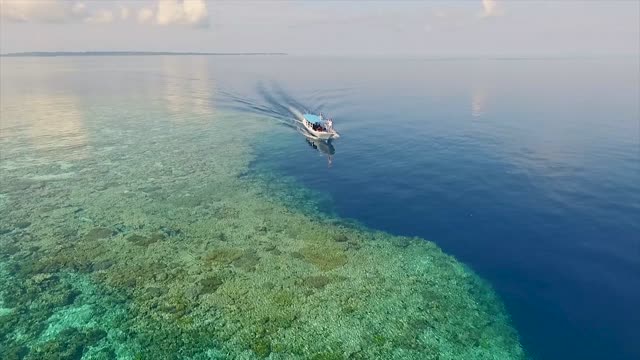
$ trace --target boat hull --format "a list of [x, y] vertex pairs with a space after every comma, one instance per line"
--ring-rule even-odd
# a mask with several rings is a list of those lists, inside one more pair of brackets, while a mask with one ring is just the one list
[[302, 122], [307, 132], [314, 136], [314, 137], [322, 140], [326, 140], [335, 139], [339, 137], [339, 135], [335, 130], [325, 131], [317, 131], [313, 129], [313, 125], [307, 120], [304, 117]]

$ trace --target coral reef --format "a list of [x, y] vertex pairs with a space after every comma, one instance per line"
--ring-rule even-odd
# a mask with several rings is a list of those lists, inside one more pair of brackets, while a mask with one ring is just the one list
[[314, 245], [303, 247], [299, 252], [295, 253], [294, 257], [302, 258], [316, 266], [320, 269], [325, 271], [334, 269], [342, 266], [347, 263], [347, 257], [342, 249], [330, 246], [322, 247], [318, 246]]
[[82, 359], [84, 353], [87, 348], [95, 344], [106, 336], [105, 330], [93, 329], [84, 331], [74, 328], [69, 328], [64, 330], [54, 339], [46, 342], [33, 348], [25, 359], [33, 359], [52, 360], [56, 359], [65, 360], [77, 360]]
[[[168, 133], [164, 125], [155, 129], [136, 122], [119, 123], [120, 129], [115, 135], [99, 127], [92, 154], [59, 167], [55, 158], [34, 165], [27, 150], [12, 149], [16, 168], [7, 175], [6, 205], [0, 208], [0, 359], [353, 359], [519, 359], [526, 358], [502, 304], [486, 283], [430, 242], [373, 231], [318, 210], [328, 201], [287, 179], [270, 177], [266, 174], [246, 175], [252, 158], [252, 142], [261, 130], [234, 114], [217, 113], [215, 121], [179, 126]], [[151, 106], [128, 109], [130, 117], [166, 119], [166, 113]], [[91, 110], [109, 119], [115, 118], [113, 106], [98, 107]]]
[[107, 228], [99, 227], [100, 228], [95, 228], [90, 230], [85, 236], [86, 241], [93, 241], [110, 237], [114, 234], [113, 230]]

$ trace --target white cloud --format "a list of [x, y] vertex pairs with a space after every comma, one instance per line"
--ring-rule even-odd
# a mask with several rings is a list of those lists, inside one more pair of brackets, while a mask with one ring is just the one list
[[121, 20], [127, 20], [130, 14], [129, 8], [128, 8], [124, 6], [120, 6], [120, 16]]
[[[97, 2], [86, 5], [83, 1], [75, 0], [0, 0], [0, 17], [4, 20], [12, 22], [53, 23], [82, 22], [93, 24], [102, 24], [111, 23], [117, 20], [126, 21], [132, 14], [128, 6], [113, 4], [110, 8], [105, 0], [100, 5], [105, 4], [108, 8], [96, 10], [94, 6]], [[169, 25], [182, 25], [200, 27], [205, 27], [209, 25], [209, 16], [206, 0], [157, 0], [154, 6], [147, 6], [137, 10], [137, 20], [142, 24]]]
[[185, 0], [183, 4], [184, 14], [187, 23], [192, 25], [201, 26], [208, 26], [209, 22], [209, 16], [206, 4], [204, 0]]
[[85, 18], [84, 21], [88, 23], [97, 24], [106, 24], [110, 23], [114, 21], [114, 16], [112, 11], [108, 10], [98, 10], [93, 14]]
[[63, 0], [0, 0], [0, 12], [2, 20], [13, 22], [54, 23], [84, 22], [91, 24], [105, 24], [112, 23], [116, 18], [113, 10], [101, 9], [93, 11], [88, 9], [84, 2]]
[[138, 15], [138, 21], [143, 24], [146, 24], [151, 22], [154, 16], [154, 13], [152, 9], [148, 8], [143, 8], [139, 10]]
[[159, 0], [157, 5], [157, 9], [156, 20], [159, 25], [166, 25], [178, 22], [182, 19], [183, 13], [182, 5], [175, 0]]
[[156, 25], [186, 25], [202, 27], [208, 26], [209, 22], [209, 17], [206, 2], [203, 0], [158, 0], [157, 11], [155, 18]]
[[78, 2], [72, 5], [71, 12], [76, 15], [84, 15], [86, 12], [86, 6], [84, 3]]
[[77, 2], [58, 0], [39, 0], [35, 1], [25, 0], [0, 0], [0, 14], [2, 19], [15, 22], [34, 22], [59, 23], [82, 19], [85, 14], [84, 4]]
[[504, 13], [502, 9], [498, 4], [499, 3], [495, 0], [482, 0], [483, 10], [482, 16], [484, 17], [499, 16], [504, 14]]

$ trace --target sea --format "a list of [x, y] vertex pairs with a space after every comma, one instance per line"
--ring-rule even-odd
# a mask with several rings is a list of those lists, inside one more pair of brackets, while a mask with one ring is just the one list
[[[0, 57], [0, 278], [0, 353], [2, 358], [145, 359], [295, 359], [640, 359], [640, 88], [640, 57], [501, 58], [375, 58], [280, 55], [156, 56]], [[295, 116], [295, 111], [330, 117], [341, 138], [326, 143], [306, 136]]]

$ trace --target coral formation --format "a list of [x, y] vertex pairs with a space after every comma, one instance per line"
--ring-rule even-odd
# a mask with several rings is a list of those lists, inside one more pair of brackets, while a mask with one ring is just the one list
[[299, 250], [297, 258], [302, 258], [316, 266], [322, 270], [331, 270], [344, 265], [347, 263], [347, 257], [342, 249], [335, 247], [328, 246], [324, 247], [320, 247], [315, 245], [307, 246]]
[[114, 234], [113, 230], [107, 228], [99, 227], [100, 228], [95, 228], [90, 230], [85, 236], [86, 241], [93, 241], [110, 237]]
[[[235, 114], [218, 113], [213, 121], [180, 126], [167, 133], [165, 125], [150, 128], [138, 122], [119, 122], [121, 136], [98, 127], [92, 154], [60, 167], [56, 158], [33, 164], [28, 151], [18, 147], [12, 150], [16, 168], [6, 175], [6, 206], [0, 207], [0, 358], [5, 359], [348, 359], [517, 359], [526, 357], [501, 303], [486, 283], [430, 242], [372, 231], [320, 211], [326, 201], [289, 180], [268, 178], [268, 174], [246, 175], [252, 158], [251, 144], [261, 131]], [[165, 112], [152, 107], [128, 109], [130, 117], [167, 120]], [[117, 119], [112, 107], [95, 105], [94, 114]]]

